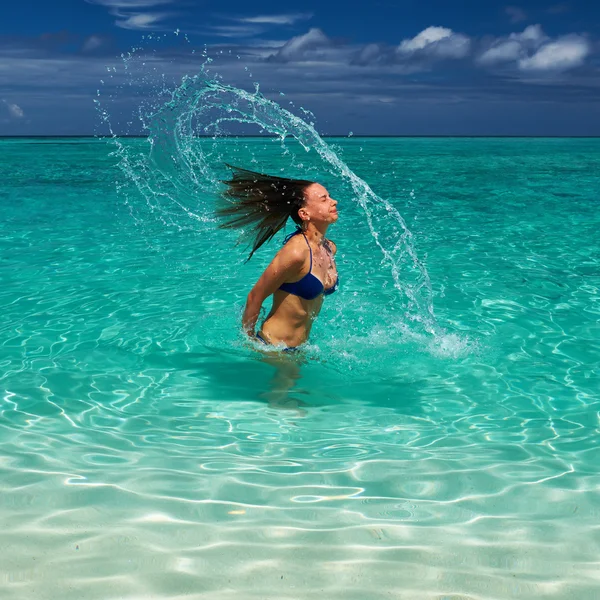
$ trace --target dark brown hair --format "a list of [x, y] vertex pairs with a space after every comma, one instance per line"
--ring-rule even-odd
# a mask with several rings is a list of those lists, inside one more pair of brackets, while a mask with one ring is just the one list
[[285, 224], [289, 216], [297, 224], [303, 224], [297, 212], [305, 203], [304, 190], [314, 182], [306, 180], [293, 179], [265, 174], [227, 165], [232, 171], [232, 179], [223, 181], [228, 187], [221, 195], [222, 205], [216, 209], [217, 216], [227, 220], [220, 224], [220, 228], [233, 229], [248, 226], [255, 230], [255, 234], [250, 254], [247, 260], [251, 258], [255, 251], [272, 238]]

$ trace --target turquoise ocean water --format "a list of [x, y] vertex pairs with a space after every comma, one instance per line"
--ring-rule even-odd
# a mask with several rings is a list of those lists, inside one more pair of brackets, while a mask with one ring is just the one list
[[197, 193], [182, 206], [140, 193], [118, 166], [124, 149], [133, 157], [148, 154], [146, 139], [123, 139], [119, 155], [113, 141], [86, 139], [9, 139], [0, 141], [0, 558], [1, 599], [314, 599], [596, 599], [600, 586], [600, 216], [598, 212], [600, 139], [463, 139], [337, 138], [327, 140], [348, 167], [401, 214], [413, 235], [408, 242], [428, 276], [415, 305], [394, 283], [393, 264], [401, 263], [400, 284], [415, 275], [411, 257], [393, 243], [403, 235], [396, 220], [367, 206], [383, 246], [397, 254], [387, 261], [367, 225], [367, 215], [347, 185], [311, 163], [311, 153], [284, 155], [268, 139], [219, 140], [219, 156], [250, 169], [308, 171], [338, 198], [340, 218], [329, 234], [337, 244], [341, 291], [327, 299], [304, 355], [293, 360], [266, 357], [245, 342], [238, 328], [245, 297], [283, 238], [281, 234], [248, 263], [233, 234], [217, 230], [213, 217], [214, 195]]

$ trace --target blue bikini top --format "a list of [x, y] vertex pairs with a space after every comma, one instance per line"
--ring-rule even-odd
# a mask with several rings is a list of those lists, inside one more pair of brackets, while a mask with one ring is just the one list
[[323, 284], [316, 276], [312, 274], [312, 250], [304, 233], [299, 227], [297, 230], [285, 238], [284, 245], [294, 236], [301, 232], [309, 248], [310, 256], [310, 265], [309, 272], [303, 278], [296, 282], [282, 284], [279, 289], [291, 294], [298, 296], [306, 300], [312, 300], [316, 298], [320, 295], [329, 295], [333, 293], [337, 290], [339, 282], [339, 276], [336, 280], [335, 284], [331, 288], [325, 289]]

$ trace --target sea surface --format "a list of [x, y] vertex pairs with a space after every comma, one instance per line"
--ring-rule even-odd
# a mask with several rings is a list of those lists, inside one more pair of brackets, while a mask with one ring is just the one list
[[[250, 600], [405, 600], [598, 599], [600, 582], [600, 139], [503, 139], [333, 138], [326, 140], [350, 168], [401, 214], [412, 234], [409, 243], [428, 273], [435, 326], [425, 327], [393, 279], [391, 269], [366, 224], [366, 214], [350, 192], [327, 173], [322, 180], [339, 203], [340, 220], [328, 232], [338, 246], [339, 292], [327, 298], [308, 345], [298, 357], [264, 355], [238, 329], [246, 295], [281, 243], [283, 232], [246, 264], [246, 248], [213, 221], [214, 195], [196, 195], [192, 215], [164, 203], [149, 204], [126, 180], [114, 140], [82, 139], [0, 139], [0, 599], [5, 600]], [[234, 154], [234, 164], [250, 168], [271, 142], [258, 138], [240, 144], [221, 140], [221, 155]], [[393, 241], [398, 222], [375, 214], [376, 229]], [[286, 165], [275, 152], [259, 164], [278, 173]], [[120, 145], [144, 153], [146, 139], [126, 139]]]

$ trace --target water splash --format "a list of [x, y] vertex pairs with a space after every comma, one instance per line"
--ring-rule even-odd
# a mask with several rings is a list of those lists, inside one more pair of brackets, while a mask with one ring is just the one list
[[[278, 140], [283, 154], [290, 153], [289, 141], [298, 142], [305, 151], [316, 153], [322, 161], [322, 167], [332, 176], [350, 184], [354, 197], [364, 212], [369, 231], [383, 257], [382, 264], [390, 270], [394, 286], [399, 292], [397, 305], [406, 320], [436, 338], [444, 335], [434, 316], [432, 286], [425, 266], [415, 251], [413, 236], [400, 213], [390, 201], [377, 195], [366, 182], [354, 173], [316, 131], [312, 120], [308, 122], [261, 94], [258, 86], [251, 92], [228, 85], [209, 75], [204, 65], [197, 76], [185, 76], [166, 102], [155, 110], [140, 113], [140, 118], [148, 136], [150, 152], [144, 155], [136, 154], [114, 135], [122, 170], [146, 200], [148, 208], [166, 225], [181, 227], [181, 214], [191, 220], [195, 227], [202, 227], [202, 223], [215, 220], [198, 206], [198, 196], [218, 193], [224, 162], [233, 162], [224, 143], [235, 139], [228, 130], [231, 126], [252, 125], [265, 137], [265, 146]], [[312, 114], [303, 110], [304, 115], [310, 120]], [[105, 120], [109, 121], [108, 113], [104, 112]], [[303, 168], [302, 161], [294, 167]]]

